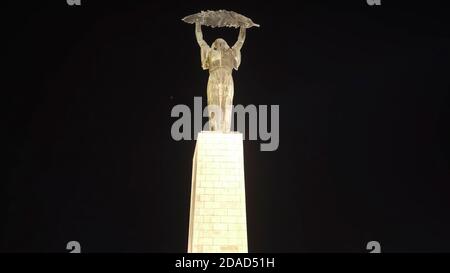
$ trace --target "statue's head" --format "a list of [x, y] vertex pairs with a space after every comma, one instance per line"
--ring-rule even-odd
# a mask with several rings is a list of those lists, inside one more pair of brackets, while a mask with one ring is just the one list
[[215, 50], [220, 50], [229, 49], [229, 46], [225, 40], [221, 38], [216, 39], [213, 43], [212, 46], [212, 48]]

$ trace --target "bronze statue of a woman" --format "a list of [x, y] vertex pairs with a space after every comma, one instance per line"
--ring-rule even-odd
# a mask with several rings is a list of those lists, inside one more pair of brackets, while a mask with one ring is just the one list
[[[232, 115], [234, 88], [232, 73], [233, 69], [238, 70], [241, 62], [241, 49], [244, 43], [246, 35], [246, 28], [259, 25], [253, 23], [249, 18], [231, 11], [220, 10], [218, 11], [210, 11], [198, 13], [184, 18], [183, 21], [190, 23], [195, 23], [195, 32], [197, 41], [201, 49], [201, 63], [204, 70], [209, 69], [209, 78], [207, 88], [207, 94], [209, 121], [209, 126], [211, 131], [230, 132]], [[201, 28], [202, 24], [214, 27], [221, 26], [236, 27], [240, 27], [239, 35], [235, 44], [230, 48], [226, 41], [221, 38], [216, 39], [210, 46], [204, 41]]]

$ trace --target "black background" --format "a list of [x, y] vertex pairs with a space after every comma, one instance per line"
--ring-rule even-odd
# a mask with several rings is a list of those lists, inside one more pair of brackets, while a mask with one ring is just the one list
[[[187, 248], [191, 168], [195, 141], [172, 141], [170, 130], [175, 118], [169, 117], [172, 106], [179, 104], [193, 105], [193, 96], [205, 96], [208, 73], [200, 68], [200, 55], [192, 26], [181, 22], [182, 17], [201, 10], [225, 8], [247, 15], [262, 27], [248, 30], [239, 71], [234, 74], [236, 104], [280, 105], [280, 146], [276, 152], [260, 152], [258, 141], [245, 141], [245, 159], [249, 252], [364, 252], [367, 241], [378, 240], [384, 252], [450, 251], [449, 186], [450, 179], [449, 156], [449, 32], [446, 25], [448, 10], [438, 1], [382, 1], [382, 6], [368, 6], [365, 0], [349, 1], [250, 2], [246, 1], [82, 1], [82, 6], [70, 6], [61, 1], [19, 1], [8, 5], [7, 17], [3, 17], [2, 62], [6, 67], [1, 89], [6, 112], [4, 151], [7, 165], [1, 185], [1, 251], [64, 252], [67, 241], [80, 241], [83, 252], [185, 252]], [[237, 29], [203, 29], [207, 43], [223, 36], [231, 45], [236, 40]]]

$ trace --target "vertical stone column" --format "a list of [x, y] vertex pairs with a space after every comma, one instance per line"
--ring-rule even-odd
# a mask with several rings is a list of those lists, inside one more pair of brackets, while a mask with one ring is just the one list
[[234, 252], [244, 253], [248, 252], [247, 243], [245, 192], [243, 149], [243, 141], [242, 134], [236, 132], [228, 133], [201, 131], [198, 136], [193, 161], [191, 199], [188, 246], [188, 253], [202, 253], [207, 252], [211, 253]]

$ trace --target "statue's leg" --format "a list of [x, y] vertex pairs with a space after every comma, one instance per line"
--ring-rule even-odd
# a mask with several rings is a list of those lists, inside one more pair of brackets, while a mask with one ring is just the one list
[[218, 108], [219, 102], [217, 88], [217, 84], [212, 80], [210, 75], [210, 78], [208, 82], [207, 93], [208, 108], [209, 122], [209, 127], [210, 131], [216, 131], [219, 129], [218, 122], [219, 124]]
[[224, 132], [225, 128], [224, 119], [225, 112], [224, 111], [224, 106], [223, 102], [225, 93], [225, 90], [223, 90], [227, 87], [222, 83], [219, 84], [218, 93], [218, 109], [220, 112], [220, 114], [218, 122], [219, 126], [218, 130]]
[[224, 94], [222, 103], [223, 107], [223, 117], [224, 123], [223, 121], [224, 126], [223, 131], [227, 133], [231, 131], [231, 127], [232, 115], [233, 106], [232, 101], [233, 103], [234, 87], [233, 81], [230, 75], [230, 78], [225, 90], [225, 94]]

